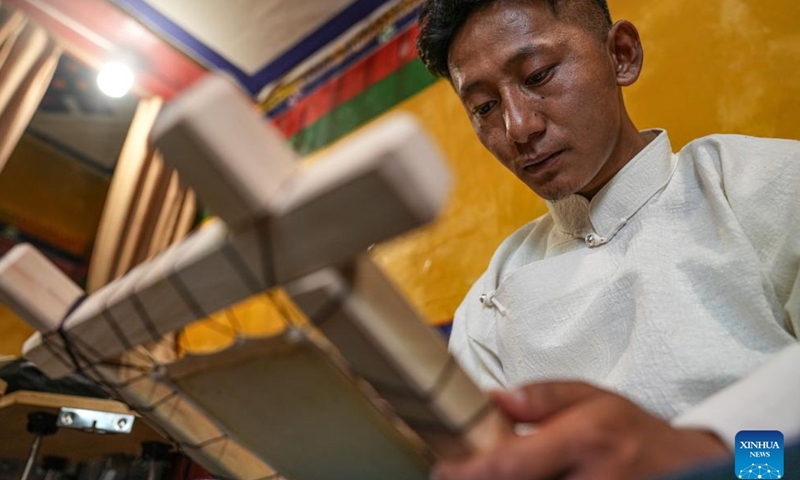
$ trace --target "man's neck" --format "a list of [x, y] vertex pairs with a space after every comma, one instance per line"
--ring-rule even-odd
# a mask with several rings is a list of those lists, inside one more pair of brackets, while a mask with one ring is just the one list
[[590, 189], [592, 190], [577, 192], [581, 195], [590, 200], [631, 160], [649, 144], [653, 140], [654, 136], [648, 136], [639, 131], [630, 119], [626, 116], [614, 150], [606, 163], [601, 169], [597, 176], [602, 180]]

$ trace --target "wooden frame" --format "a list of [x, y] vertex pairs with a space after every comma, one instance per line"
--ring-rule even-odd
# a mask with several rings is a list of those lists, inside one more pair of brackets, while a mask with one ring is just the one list
[[[225, 222], [214, 223], [89, 296], [72, 314], [68, 311], [82, 294], [64, 277], [42, 278], [30, 266], [42, 262], [29, 247], [21, 247], [0, 263], [0, 293], [20, 308], [20, 315], [41, 330], [25, 344], [25, 354], [50, 376], [63, 375], [78, 367], [163, 426], [177, 441], [197, 445], [195, 456], [212, 470], [248, 480], [272, 470], [263, 462], [270, 459], [303, 480], [317, 475], [267, 434], [247, 422], [254, 415], [252, 397], [238, 396], [249, 412], [212, 391], [221, 371], [237, 377], [235, 392], [269, 392], [270, 386], [254, 385], [259, 373], [285, 358], [275, 352], [301, 351], [299, 363], [284, 363], [286, 369], [296, 368], [353, 402], [328, 419], [334, 426], [336, 415], [372, 425], [360, 443], [366, 449], [386, 438], [411, 455], [386, 476], [411, 470], [424, 475], [425, 465], [414, 428], [438, 456], [455, 456], [490, 446], [511, 426], [449, 355], [445, 345], [405, 301], [390, 282], [363, 253], [368, 246], [434, 219], [445, 201], [449, 180], [436, 149], [410, 118], [402, 115], [379, 123], [331, 150], [326, 157], [307, 167], [299, 167], [276, 134], [267, 129], [247, 99], [225, 79], [212, 77], [166, 108], [156, 127], [154, 141], [181, 175]], [[274, 339], [241, 343], [220, 354], [187, 358], [169, 368], [173, 382], [151, 375], [154, 366], [164, 362], [142, 345], [261, 291], [286, 283], [293, 298], [338, 350], [308, 327], [301, 330], [305, 341], [292, 343], [293, 326]], [[45, 309], [34, 300], [41, 284], [58, 293]], [[8, 275], [27, 276], [31, 289], [24, 291], [5, 279]], [[370, 399], [376, 390], [393, 408], [376, 417], [378, 402]], [[359, 475], [356, 464], [351, 462], [347, 475]], [[351, 373], [372, 383], [370, 388], [351, 377]], [[305, 429], [307, 443], [319, 446]]]

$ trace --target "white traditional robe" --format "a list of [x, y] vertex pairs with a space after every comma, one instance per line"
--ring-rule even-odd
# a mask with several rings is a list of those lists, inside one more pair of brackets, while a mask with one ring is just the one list
[[[666, 131], [650, 131], [655, 138], [589, 202], [578, 194], [550, 204], [550, 213], [521, 228], [502, 243], [456, 313], [450, 343], [451, 351], [484, 388], [510, 387], [541, 380], [580, 379], [621, 393], [652, 413], [680, 425], [711, 429], [731, 445], [738, 429], [780, 429], [789, 437], [800, 435], [800, 348], [796, 339], [800, 321], [800, 142], [718, 134], [695, 141], [674, 155]], [[774, 363], [750, 374], [772, 359]]]

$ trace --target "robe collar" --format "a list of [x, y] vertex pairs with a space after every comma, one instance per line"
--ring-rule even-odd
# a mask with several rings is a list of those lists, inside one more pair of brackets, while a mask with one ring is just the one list
[[633, 158], [589, 201], [581, 195], [575, 194], [560, 200], [547, 203], [551, 215], [557, 228], [568, 235], [584, 239], [589, 247], [597, 247], [609, 242], [641, 208], [666, 187], [674, 172], [676, 164], [667, 132], [663, 130], [649, 130], [642, 133], [655, 136], [646, 147]]

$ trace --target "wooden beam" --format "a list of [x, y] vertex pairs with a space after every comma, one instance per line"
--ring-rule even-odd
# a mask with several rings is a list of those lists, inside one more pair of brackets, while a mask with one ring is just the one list
[[[143, 242], [148, 242], [152, 231], [153, 218], [156, 211], [162, 204], [164, 192], [166, 190], [167, 178], [164, 165], [158, 154], [151, 154], [143, 164], [141, 174], [141, 182], [130, 202], [131, 213], [125, 226], [125, 233], [119, 244], [118, 255], [111, 277], [112, 280], [121, 277], [137, 264], [136, 254]], [[103, 248], [102, 244], [97, 246]]]
[[170, 170], [168, 186], [159, 211], [154, 217], [153, 231], [151, 237], [140, 244], [136, 259], [137, 264], [153, 258], [168, 247], [171, 243], [178, 225], [179, 216], [188, 190], [181, 185], [177, 172]]
[[124, 244], [125, 233], [131, 213], [132, 205], [143, 171], [143, 165], [149, 157], [147, 139], [162, 105], [161, 99], [157, 97], [140, 100], [125, 141], [122, 148], [109, 189], [109, 193], [103, 210], [95, 243], [96, 247], [92, 253], [87, 282], [87, 288], [90, 294], [115, 279], [116, 266]]
[[499, 437], [510, 432], [510, 424], [449, 354], [442, 339], [402, 297], [391, 282], [366, 255], [362, 255], [340, 273], [332, 269], [322, 270], [290, 284], [286, 287], [293, 300], [338, 348], [357, 374], [367, 380], [394, 408], [397, 414], [422, 436], [436, 453], [445, 457], [458, 456], [495, 445]]
[[188, 235], [195, 223], [197, 216], [197, 205], [195, 193], [191, 188], [186, 188], [184, 198], [180, 208], [179, 215], [172, 237], [168, 240], [170, 245], [182, 240]]

